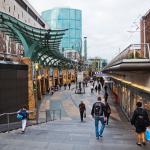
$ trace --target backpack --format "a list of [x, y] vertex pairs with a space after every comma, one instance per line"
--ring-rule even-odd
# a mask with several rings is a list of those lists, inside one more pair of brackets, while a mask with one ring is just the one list
[[102, 114], [102, 103], [101, 102], [97, 102], [95, 103], [94, 112], [95, 116], [101, 116]]
[[136, 124], [137, 122], [138, 126], [145, 126], [145, 121], [144, 114], [144, 110], [142, 109], [141, 111], [137, 111]]

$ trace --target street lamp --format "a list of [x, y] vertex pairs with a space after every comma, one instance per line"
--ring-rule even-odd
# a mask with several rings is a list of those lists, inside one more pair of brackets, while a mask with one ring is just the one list
[[35, 80], [36, 92], [35, 99], [36, 113], [36, 124], [38, 124], [38, 119], [39, 115], [38, 112], [39, 114], [38, 105], [38, 71], [39, 67], [38, 63], [35, 63]]

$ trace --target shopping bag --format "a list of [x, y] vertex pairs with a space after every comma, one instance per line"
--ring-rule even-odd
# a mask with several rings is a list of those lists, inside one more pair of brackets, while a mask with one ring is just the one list
[[17, 118], [18, 120], [22, 120], [23, 118], [24, 117], [20, 114], [17, 114]]
[[146, 130], [145, 136], [147, 141], [150, 141], [150, 130], [149, 126]]

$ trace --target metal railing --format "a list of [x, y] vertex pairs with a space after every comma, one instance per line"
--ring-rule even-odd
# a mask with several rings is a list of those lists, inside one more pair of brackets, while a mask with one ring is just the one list
[[[0, 132], [9, 132], [11, 130], [16, 129], [21, 127], [21, 121], [18, 120], [16, 116], [17, 114], [17, 112], [12, 112], [10, 113], [6, 113], [0, 114]], [[33, 119], [28, 119], [27, 127], [28, 126], [33, 125], [41, 123], [47, 123], [49, 121], [53, 121], [59, 119], [61, 120], [61, 109], [50, 109], [52, 110], [39, 111], [38, 119], [37, 121], [36, 117]], [[33, 113], [33, 114], [37, 112], [35, 111], [31, 111], [30, 110], [29, 115]]]
[[113, 65], [120, 61], [122, 61], [124, 59], [150, 59], [150, 52], [149, 43], [145, 43], [147, 44], [132, 44], [130, 45], [124, 50], [113, 59], [107, 66], [108, 67]]

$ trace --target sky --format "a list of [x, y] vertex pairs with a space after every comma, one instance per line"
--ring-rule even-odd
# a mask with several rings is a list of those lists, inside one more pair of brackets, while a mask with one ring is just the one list
[[111, 60], [122, 51], [130, 44], [136, 44], [140, 43], [140, 20], [142, 16], [146, 14], [146, 13], [150, 8], [150, 0], [28, 0], [33, 7], [41, 14], [41, 12], [55, 7], [66, 7], [78, 9], [82, 10], [82, 37], [87, 36], [87, 48], [88, 58], [93, 57], [100, 57], [108, 60], [108, 62]]

